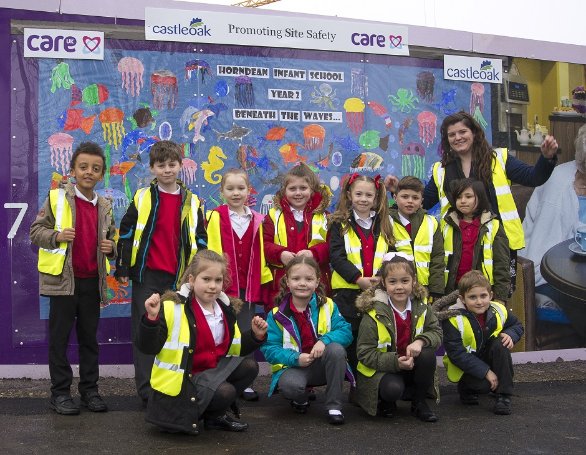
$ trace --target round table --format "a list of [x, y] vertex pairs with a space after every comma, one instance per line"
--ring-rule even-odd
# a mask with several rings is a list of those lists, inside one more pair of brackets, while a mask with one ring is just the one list
[[569, 245], [575, 242], [571, 239], [560, 243], [554, 246], [547, 251], [542, 258], [540, 270], [543, 277], [548, 283], [563, 293], [580, 300], [586, 300], [586, 255], [581, 255], [574, 253], [569, 249]]

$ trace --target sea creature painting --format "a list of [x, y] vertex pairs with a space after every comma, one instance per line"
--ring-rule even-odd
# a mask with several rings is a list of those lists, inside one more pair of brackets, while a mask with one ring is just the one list
[[114, 276], [108, 275], [106, 278], [107, 288], [107, 292], [108, 298], [104, 300], [108, 303], [100, 304], [100, 309], [110, 305], [115, 304], [119, 305], [122, 304], [127, 304], [131, 302], [131, 300], [128, 296], [129, 292], [127, 288], [129, 283], [124, 284], [118, 281]]
[[352, 136], [348, 135], [343, 137], [334, 137], [335, 143], [346, 153], [351, 153], [360, 151], [360, 145]]
[[208, 118], [214, 115], [212, 111], [208, 109], [203, 109], [192, 114], [191, 120], [188, 126], [188, 131], [194, 130], [194, 135], [192, 141], [193, 143], [197, 143], [199, 141], [205, 141], [205, 137], [201, 134], [202, 126], [208, 123]]
[[99, 195], [109, 199], [112, 201], [112, 205], [114, 209], [126, 209], [129, 205], [129, 199], [126, 194], [117, 189], [111, 188], [103, 188], [96, 191]]
[[275, 142], [279, 145], [284, 138], [287, 131], [286, 127], [276, 124], [270, 124], [267, 132], [264, 137], [260, 136], [258, 137], [259, 143], [259, 147], [262, 147], [268, 141]]
[[74, 84], [71, 87], [71, 99], [70, 106], [74, 106], [83, 102], [84, 103], [89, 106], [102, 104], [109, 99], [109, 90], [104, 84], [92, 84], [81, 90]]
[[428, 102], [432, 102], [434, 98], [435, 77], [433, 73], [429, 71], [422, 71], [417, 74], [416, 82], [417, 92], [422, 101]]
[[457, 90], [454, 88], [451, 89], [446, 91], [442, 91], [442, 94], [440, 103], [435, 104], [436, 109], [442, 112], [446, 115], [450, 115], [454, 113], [459, 109], [456, 103], [456, 98]]
[[144, 66], [142, 62], [136, 58], [132, 57], [124, 57], [119, 60], [117, 67], [119, 74], [120, 72], [122, 83], [122, 87], [127, 93], [133, 97], [139, 96], [143, 85]]
[[310, 102], [319, 106], [323, 108], [335, 109], [338, 102], [336, 95], [336, 90], [332, 88], [331, 84], [323, 83], [318, 86], [320, 87], [315, 87], [311, 93], [311, 98]]
[[140, 128], [144, 128], [148, 127], [155, 128], [156, 122], [154, 116], [158, 114], [157, 110], [153, 112], [147, 104], [142, 107], [137, 109], [129, 119], [130, 122], [132, 123], [133, 129]]
[[100, 112], [99, 117], [103, 131], [103, 140], [110, 144], [116, 149], [118, 149], [122, 141], [122, 139], [125, 134], [125, 130], [123, 125], [124, 115], [123, 111], [121, 109], [114, 107], [110, 107]]
[[367, 105], [371, 108], [375, 115], [384, 119], [385, 124], [385, 128], [390, 129], [392, 126], [392, 121], [385, 106], [375, 101], [367, 101]]
[[383, 162], [383, 158], [379, 155], [373, 152], [363, 152], [355, 157], [350, 166], [352, 171], [373, 171], [378, 169], [382, 167]]
[[215, 83], [214, 88], [214, 92], [216, 96], [220, 97], [224, 97], [228, 95], [230, 90], [228, 84], [224, 79], [220, 79]]
[[351, 68], [351, 91], [352, 95], [360, 98], [364, 98], [368, 96], [368, 77], [362, 68]]
[[259, 156], [257, 149], [250, 145], [246, 145], [242, 144], [238, 147], [236, 156], [237, 160], [241, 168], [251, 175], [256, 173], [257, 169], [257, 163], [253, 160]]
[[213, 130], [217, 137], [217, 140], [223, 139], [228, 140], [238, 141], [242, 144], [242, 139], [248, 135], [251, 131], [251, 129], [246, 127], [240, 126], [233, 122], [232, 128], [229, 130], [224, 132], [220, 132], [216, 130]]
[[319, 170], [326, 169], [329, 167], [330, 161], [334, 152], [334, 144], [335, 143], [331, 142], [328, 149], [328, 154], [323, 158], [319, 157], [317, 162], [315, 163], [317, 167]]
[[235, 99], [237, 107], [245, 108], [249, 108], [254, 106], [255, 99], [254, 96], [254, 89], [251, 77], [245, 76], [237, 76], [235, 79]]
[[206, 181], [212, 184], [216, 184], [220, 183], [222, 179], [222, 175], [217, 172], [224, 168], [224, 161], [227, 157], [221, 148], [217, 146], [213, 146], [209, 149], [208, 160], [201, 163], [201, 167], [204, 172], [204, 177]]
[[485, 130], [488, 124], [483, 115], [484, 109], [484, 95], [485, 89], [483, 84], [475, 82], [471, 84], [470, 107], [469, 112]]
[[159, 127], [159, 131], [158, 129], [160, 139], [163, 140], [171, 140], [173, 134], [173, 130], [171, 125], [168, 121], [164, 121]]
[[422, 180], [425, 179], [425, 171], [424, 167], [426, 150], [423, 144], [415, 142], [410, 142], [402, 151], [402, 176], [414, 176]]
[[360, 146], [367, 150], [371, 150], [377, 148], [379, 148], [384, 151], [388, 150], [389, 135], [381, 137], [379, 132], [375, 130], [367, 130], [361, 134], [359, 138], [359, 142]]
[[190, 185], [194, 183], [196, 179], [196, 172], [198, 167], [196, 162], [189, 158], [183, 158], [182, 163], [182, 167], [180, 173], [180, 178], [186, 185]]
[[137, 129], [129, 132], [125, 135], [122, 141], [122, 144], [120, 161], [125, 161], [129, 160], [129, 156], [127, 154], [129, 147], [136, 145], [136, 157], [137, 161], [142, 161], [141, 155], [150, 151], [150, 149], [154, 143], [158, 142], [159, 138], [155, 136], [149, 136], [144, 131]]
[[346, 123], [348, 128], [356, 135], [360, 134], [363, 128], [364, 124], [364, 117], [365, 103], [359, 98], [349, 98], [345, 100], [345, 101], [343, 106], [346, 112]]
[[423, 111], [418, 114], [417, 119], [419, 127], [419, 137], [422, 142], [428, 146], [435, 140], [436, 134], [436, 130], [437, 116], [433, 112], [429, 111]]
[[279, 151], [283, 159], [284, 163], [293, 163], [306, 162], [308, 157], [299, 155], [298, 151], [298, 147], [302, 147], [302, 145], [298, 143], [289, 143], [280, 147]]
[[412, 124], [413, 122], [413, 118], [411, 117], [407, 117], [401, 124], [399, 128], [398, 136], [399, 138], [399, 143], [402, 147], [404, 145], [405, 137], [406, 133]]
[[61, 172], [62, 175], [67, 175], [70, 168], [70, 164], [73, 152], [73, 145], [74, 139], [70, 134], [58, 132], [50, 136], [47, 141], [50, 148], [50, 163], [53, 168]]
[[61, 185], [59, 184], [65, 183], [68, 181], [68, 177], [66, 174], [64, 175], [61, 174], [56, 172], [52, 172], [51, 180], [50, 189], [56, 189]]
[[177, 101], [178, 93], [177, 78], [174, 73], [168, 70], [158, 70], [151, 75], [151, 93], [153, 97], [153, 104], [156, 110], [166, 109], [169, 110], [175, 109]]
[[325, 128], [320, 125], [316, 124], [308, 124], [303, 130], [304, 142], [305, 140], [304, 148], [310, 150], [314, 150], [323, 148], [324, 143], [326, 134]]
[[201, 110], [195, 106], [188, 105], [181, 114], [179, 122], [181, 129], [183, 137], [187, 137], [187, 134], [189, 130], [189, 126], [191, 125], [192, 121], [193, 114]]
[[69, 65], [65, 62], [61, 62], [51, 69], [51, 93], [55, 93], [57, 89], [69, 90], [75, 82], [70, 74]]
[[122, 182], [125, 189], [125, 193], [128, 198], [132, 198], [132, 194], [128, 179], [127, 178], [127, 174], [137, 163], [130, 161], [126, 161], [117, 163], [110, 167], [110, 176], [118, 175], [122, 177]]
[[412, 90], [407, 89], [403, 88], [399, 88], [396, 93], [396, 95], [389, 94], [388, 99], [394, 107], [402, 112], [407, 113], [416, 108], [415, 103], [419, 102], [418, 98], [413, 94]]
[[211, 67], [207, 61], [199, 59], [189, 61], [185, 63], [185, 76], [186, 80], [191, 80], [192, 76], [194, 73], [198, 75], [200, 79], [202, 84], [205, 83], [205, 76], [212, 77], [212, 72]]
[[80, 129], [89, 135], [94, 125], [96, 115], [84, 116], [84, 112], [83, 109], [68, 109], [63, 112], [57, 120], [59, 127], [66, 131], [74, 131]]

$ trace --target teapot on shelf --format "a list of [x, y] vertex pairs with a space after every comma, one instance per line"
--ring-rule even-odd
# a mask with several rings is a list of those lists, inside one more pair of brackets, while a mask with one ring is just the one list
[[540, 146], [542, 143], [544, 139], [544, 137], [539, 129], [536, 128], [536, 129], [531, 138], [531, 141], [532, 145], [536, 146]]
[[529, 145], [529, 141], [531, 140], [532, 136], [529, 130], [525, 128], [522, 128], [520, 132], [517, 130], [515, 130], [519, 144], [524, 146]]

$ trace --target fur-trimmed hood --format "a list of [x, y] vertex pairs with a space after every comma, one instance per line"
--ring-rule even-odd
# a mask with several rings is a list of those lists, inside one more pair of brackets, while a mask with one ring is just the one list
[[[359, 295], [356, 300], [355, 305], [358, 311], [362, 313], [366, 313], [375, 307], [376, 302], [380, 302], [387, 305], [388, 295], [384, 290], [377, 286], [366, 290]], [[420, 290], [414, 288], [412, 298], [423, 301], [427, 296], [425, 288], [421, 287]]]
[[437, 300], [433, 303], [432, 307], [437, 316], [440, 321], [448, 319], [454, 316], [460, 315], [463, 311], [467, 311], [465, 306], [463, 302], [459, 299], [459, 293], [457, 289], [451, 293]]
[[[332, 195], [328, 187], [324, 184], [320, 184], [319, 190], [312, 195], [305, 208], [305, 212], [316, 213], [324, 213], [329, 206], [331, 202]], [[273, 199], [273, 203], [276, 210], [291, 210], [288, 202], [284, 196], [279, 196], [277, 193]]]
[[[191, 286], [187, 283], [184, 283], [181, 287], [179, 291], [166, 291], [161, 298], [161, 302], [168, 301], [184, 304], [188, 302], [192, 292]], [[229, 296], [222, 291], [217, 299], [223, 304], [228, 307], [232, 307], [235, 314], [239, 313], [244, 303], [241, 299], [232, 297]]]

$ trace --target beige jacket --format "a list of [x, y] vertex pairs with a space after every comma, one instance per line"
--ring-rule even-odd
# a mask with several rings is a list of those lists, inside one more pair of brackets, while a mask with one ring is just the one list
[[[46, 249], [54, 249], [58, 246], [56, 240], [58, 232], [54, 229], [55, 219], [48, 196], [30, 228], [30, 239], [33, 244]], [[58, 275], [51, 275], [43, 273], [39, 273], [40, 294], [48, 296], [57, 295], [73, 295], [75, 291], [75, 286], [72, 262], [71, 245], [68, 246], [66, 258], [62, 273]], [[113, 217], [111, 201], [98, 195], [98, 238], [102, 238], [101, 233], [106, 232], [105, 238], [111, 241], [113, 250], [107, 259], [115, 259], [116, 255], [115, 235], [116, 229]], [[105, 303], [107, 299], [106, 267], [103, 253], [98, 248], [97, 255], [101, 302]], [[73, 225], [75, 226], [76, 217], [75, 204], [75, 190], [73, 184], [68, 183], [60, 186], [66, 191], [66, 199], [70, 206], [72, 211]]]

